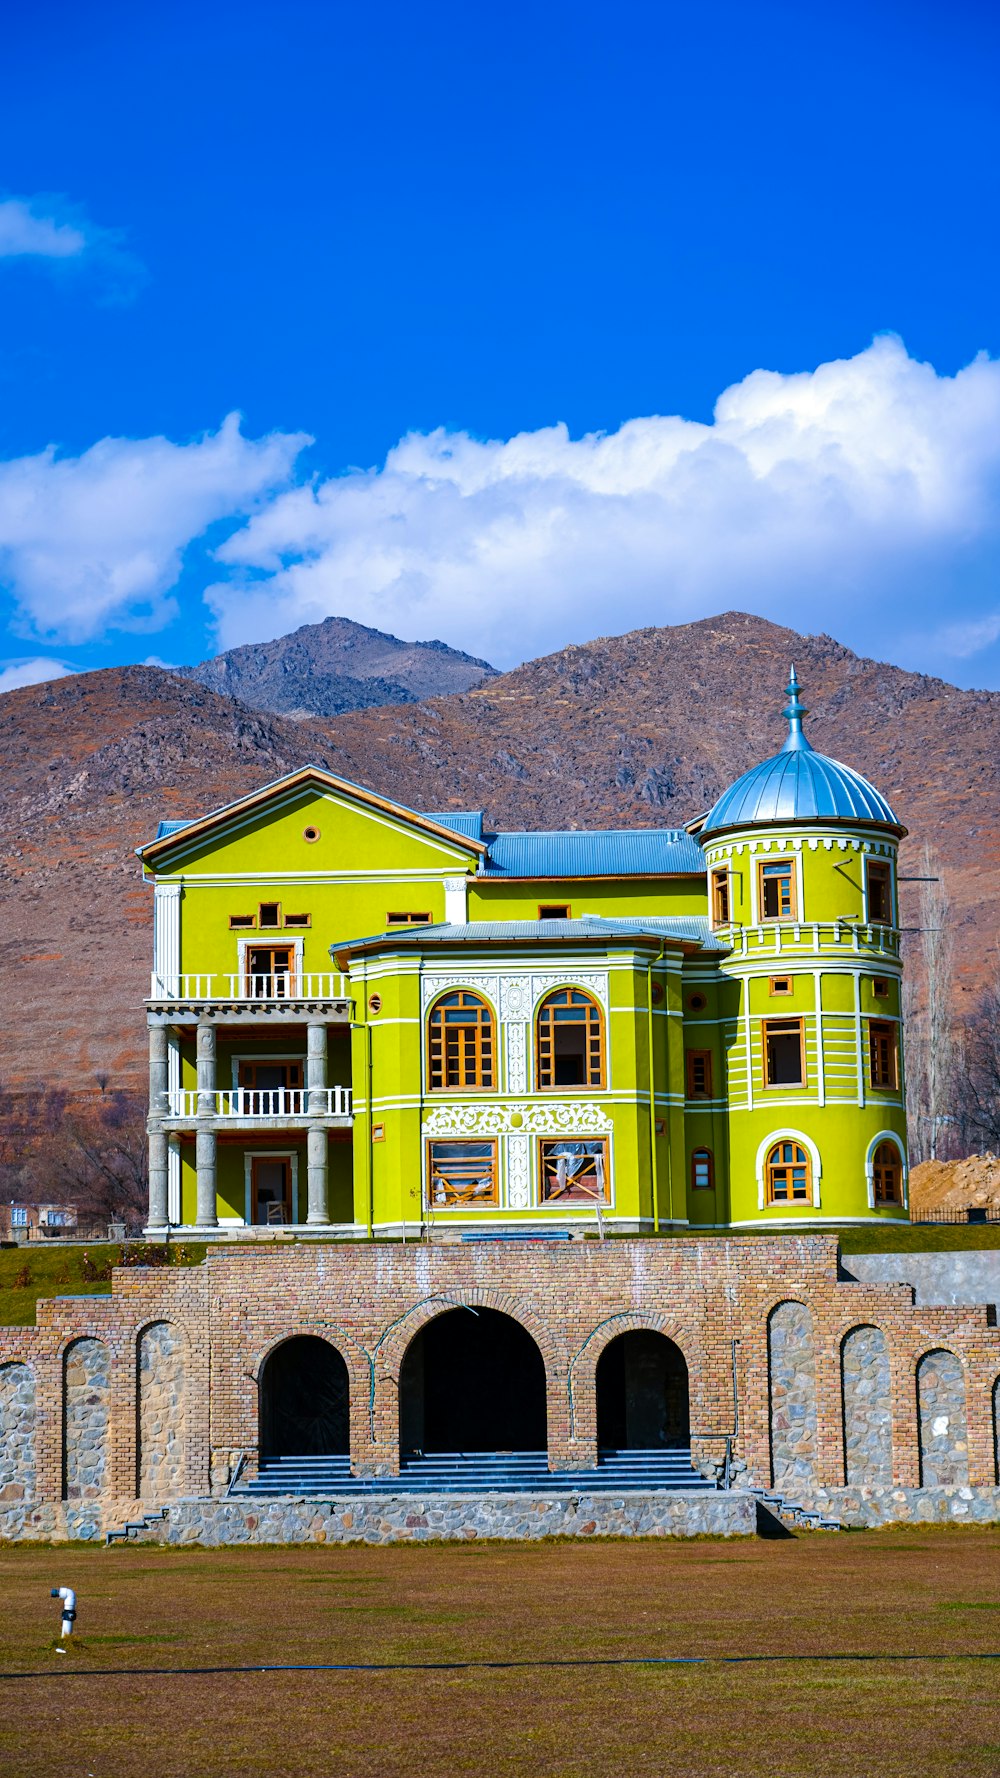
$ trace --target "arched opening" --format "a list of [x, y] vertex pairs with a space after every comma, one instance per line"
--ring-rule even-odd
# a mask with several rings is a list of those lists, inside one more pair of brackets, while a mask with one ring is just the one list
[[349, 1378], [346, 1364], [340, 1353], [324, 1340], [314, 1336], [293, 1336], [274, 1349], [264, 1363], [259, 1385], [260, 1453], [262, 1461], [287, 1456], [327, 1456], [349, 1454]]
[[872, 1192], [874, 1203], [902, 1203], [901, 1182], [902, 1178], [901, 1157], [899, 1149], [891, 1141], [882, 1141], [877, 1146], [872, 1157]]
[[416, 1453], [467, 1453], [544, 1451], [547, 1445], [545, 1368], [538, 1346], [522, 1325], [507, 1315], [485, 1307], [451, 1309], [428, 1321], [416, 1334], [404, 1355], [399, 1381], [400, 1445], [402, 1457]]
[[596, 1373], [598, 1444], [602, 1450], [649, 1450], [686, 1447], [690, 1442], [689, 1386], [687, 1364], [681, 1351], [673, 1341], [656, 1331], [639, 1329], [621, 1333], [605, 1347], [598, 1361]]

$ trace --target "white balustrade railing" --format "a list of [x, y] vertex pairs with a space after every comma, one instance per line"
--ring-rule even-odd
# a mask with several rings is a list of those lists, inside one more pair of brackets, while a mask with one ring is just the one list
[[165, 976], [154, 973], [151, 978], [150, 999], [158, 1000], [209, 1002], [213, 1001], [262, 1002], [278, 1000], [318, 1000], [345, 999], [349, 997], [345, 976], [336, 972], [307, 973], [296, 971], [276, 971], [264, 974], [232, 973], [187, 973]]
[[863, 948], [897, 959], [900, 953], [900, 937], [898, 929], [874, 924], [859, 924], [845, 920], [833, 922], [777, 921], [773, 923], [743, 926], [735, 924], [716, 929], [716, 934], [740, 956], [760, 954], [777, 956], [805, 951], [818, 952], [828, 950], [858, 952]]
[[314, 1115], [329, 1117], [348, 1117], [352, 1115], [352, 1096], [350, 1087], [333, 1086], [318, 1089], [294, 1088], [268, 1089], [235, 1088], [218, 1090], [207, 1096], [192, 1088], [173, 1088], [168, 1094], [168, 1116], [175, 1119], [194, 1119], [200, 1115], [202, 1101], [207, 1097], [213, 1105], [209, 1115], [222, 1119], [305, 1118]]

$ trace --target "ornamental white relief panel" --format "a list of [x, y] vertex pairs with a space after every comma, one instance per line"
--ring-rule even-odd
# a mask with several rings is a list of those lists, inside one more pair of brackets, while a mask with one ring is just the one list
[[516, 1134], [543, 1136], [606, 1134], [613, 1129], [612, 1120], [600, 1105], [584, 1102], [547, 1102], [541, 1103], [441, 1105], [429, 1110], [423, 1119], [422, 1132], [426, 1138], [466, 1138], [478, 1135], [486, 1136]]
[[506, 1150], [507, 1202], [509, 1207], [515, 1209], [528, 1208], [531, 1202], [530, 1157], [529, 1139], [527, 1135], [515, 1134], [507, 1137]]
[[498, 975], [463, 973], [451, 973], [438, 975], [423, 974], [422, 979], [422, 1003], [425, 1009], [439, 994], [458, 989], [464, 989], [484, 995], [495, 1007], [498, 1001], [500, 984]]
[[524, 1093], [528, 1090], [527, 1071], [527, 1036], [525, 1024], [510, 1024], [505, 1027], [506, 1077], [506, 1090], [510, 1093]]

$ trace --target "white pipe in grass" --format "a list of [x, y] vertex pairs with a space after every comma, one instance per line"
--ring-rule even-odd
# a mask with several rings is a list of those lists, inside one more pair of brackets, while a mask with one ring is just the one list
[[59, 1598], [62, 1602], [62, 1621], [60, 1634], [62, 1638], [72, 1635], [74, 1622], [76, 1617], [76, 1595], [73, 1589], [65, 1587], [51, 1589], [50, 1596], [54, 1598]]

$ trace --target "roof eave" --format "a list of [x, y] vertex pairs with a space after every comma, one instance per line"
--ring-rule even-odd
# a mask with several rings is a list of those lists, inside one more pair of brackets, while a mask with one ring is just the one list
[[[478, 949], [486, 947], [507, 949], [518, 948], [536, 949], [550, 947], [609, 949], [614, 947], [664, 949], [674, 949], [685, 955], [700, 955], [705, 949], [699, 941], [661, 934], [630, 933], [616, 934], [581, 935], [569, 939], [502, 936], [471, 939], [437, 939], [423, 945], [423, 949], [430, 952]], [[401, 949], [409, 953], [421, 953], [421, 942], [416, 939], [403, 936], [366, 941], [356, 945], [350, 942], [328, 947], [338, 969], [346, 972], [345, 963], [341, 961]]]
[[719, 836], [740, 831], [764, 829], [818, 827], [859, 827], [892, 833], [901, 839], [908, 835], [909, 830], [901, 824], [877, 820], [867, 817], [829, 816], [814, 815], [810, 816], [757, 819], [746, 818], [740, 821], [727, 823], [707, 830], [701, 830], [706, 836], [706, 843], [711, 843]]
[[263, 805], [277, 794], [285, 794], [311, 782], [339, 791], [356, 801], [394, 816], [406, 825], [413, 826], [477, 857], [484, 856], [487, 851], [486, 843], [430, 820], [426, 816], [320, 768], [304, 767], [230, 803], [219, 807], [174, 833], [135, 849], [143, 864], [156, 863], [164, 855], [187, 846], [193, 840], [222, 824]]

